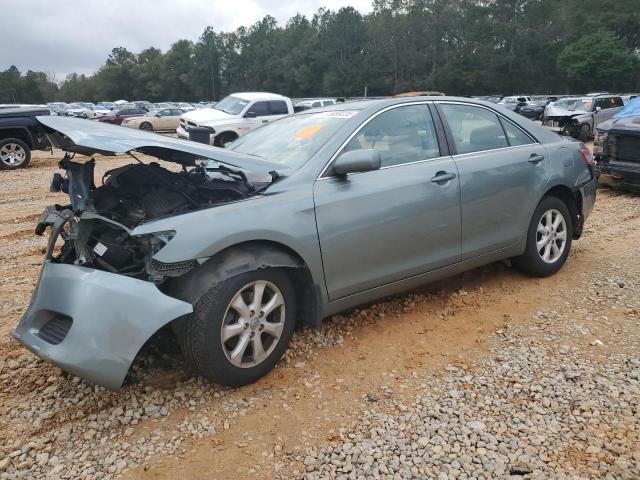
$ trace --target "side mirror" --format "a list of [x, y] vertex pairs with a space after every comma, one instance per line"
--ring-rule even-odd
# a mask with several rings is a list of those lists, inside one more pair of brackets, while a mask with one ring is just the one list
[[379, 151], [371, 149], [360, 149], [342, 153], [336, 160], [333, 166], [333, 171], [336, 176], [345, 176], [350, 173], [364, 172], [381, 169], [381, 155]]
[[249, 111], [245, 113], [244, 118], [255, 118], [257, 117], [256, 113], [252, 111]]
[[602, 110], [602, 107], [598, 106], [596, 106], [595, 111], [598, 112]]
[[155, 114], [156, 119], [157, 118], [160, 118], [162, 115], [159, 113]]

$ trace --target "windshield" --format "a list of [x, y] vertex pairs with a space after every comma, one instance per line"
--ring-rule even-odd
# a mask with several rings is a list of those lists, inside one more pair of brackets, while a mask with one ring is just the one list
[[591, 111], [592, 99], [588, 98], [574, 98], [572, 99], [564, 99], [554, 102], [553, 106], [571, 111]]
[[228, 96], [214, 106], [215, 110], [216, 109], [232, 115], [236, 115], [240, 114], [245, 107], [250, 101], [237, 97], [232, 96]]
[[242, 153], [261, 157], [269, 161], [280, 163], [290, 168], [295, 168], [302, 165], [350, 118], [357, 114], [357, 111], [328, 111], [309, 114], [301, 114], [284, 118], [252, 131], [237, 140], [230, 145], [229, 149]]

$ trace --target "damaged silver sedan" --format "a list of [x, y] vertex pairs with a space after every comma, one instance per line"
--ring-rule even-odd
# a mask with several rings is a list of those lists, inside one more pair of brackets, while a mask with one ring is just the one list
[[[103, 124], [59, 117], [38, 117], [53, 144], [66, 152], [50, 189], [69, 194], [69, 204], [47, 207], [35, 228], [38, 236], [50, 231], [44, 264], [30, 305], [12, 335], [29, 349], [62, 369], [109, 388], [120, 388], [136, 355], [149, 339], [166, 326], [173, 331], [188, 363], [209, 381], [235, 386], [247, 384], [266, 374], [282, 356], [297, 324], [319, 325], [325, 316], [494, 261], [511, 258], [518, 269], [538, 277], [553, 274], [565, 263], [573, 240], [579, 238], [596, 196], [591, 152], [579, 143], [569, 142], [515, 114], [485, 102], [443, 97], [420, 97], [336, 105], [291, 116], [256, 129], [224, 149]], [[93, 155], [129, 154], [133, 160], [95, 180]]]

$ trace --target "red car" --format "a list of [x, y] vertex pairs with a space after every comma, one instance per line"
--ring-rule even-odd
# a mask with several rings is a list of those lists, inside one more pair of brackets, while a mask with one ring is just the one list
[[111, 123], [112, 124], [121, 125], [124, 119], [130, 117], [142, 116], [147, 113], [145, 110], [136, 108], [126, 108], [114, 113], [98, 118], [97, 120], [101, 122]]

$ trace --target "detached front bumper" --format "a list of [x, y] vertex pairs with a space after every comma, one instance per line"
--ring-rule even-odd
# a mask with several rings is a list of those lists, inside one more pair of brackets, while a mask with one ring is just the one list
[[120, 388], [135, 357], [144, 344], [154, 333], [174, 319], [192, 312], [192, 305], [165, 295], [152, 283], [98, 270], [66, 264], [58, 264], [46, 259], [30, 305], [12, 335], [35, 354], [64, 370], [107, 388], [116, 390]]

